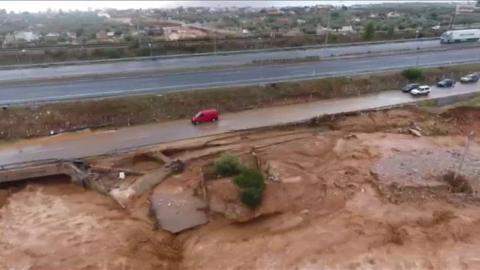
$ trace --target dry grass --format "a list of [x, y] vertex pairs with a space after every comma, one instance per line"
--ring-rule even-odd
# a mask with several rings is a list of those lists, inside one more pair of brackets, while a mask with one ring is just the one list
[[[50, 104], [32, 107], [13, 107], [0, 111], [0, 139], [7, 140], [47, 135], [50, 131], [61, 132], [90, 127], [117, 127], [188, 118], [201, 108], [214, 107], [223, 112], [232, 112], [255, 108], [304, 102], [323, 99], [352, 96], [400, 88], [407, 81], [397, 72], [387, 72], [389, 73], [374, 74], [351, 77], [327, 78], [323, 79], [280, 83], [258, 86], [233, 87], [170, 93], [161, 96], [149, 95], [122, 97], [108, 99]], [[441, 75], [455, 76], [477, 70], [480, 65], [465, 65], [453, 67], [429, 69], [425, 71], [427, 83], [433, 81]]]

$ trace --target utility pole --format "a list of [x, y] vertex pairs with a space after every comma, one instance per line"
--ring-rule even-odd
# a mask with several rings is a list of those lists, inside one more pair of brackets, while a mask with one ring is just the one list
[[217, 54], [217, 38], [216, 33], [217, 32], [213, 31], [214, 42], [213, 46], [214, 44], [214, 54]]
[[329, 44], [328, 43], [329, 34], [330, 26], [331, 15], [330, 14], [330, 10], [328, 10], [327, 25], [325, 40], [325, 45]]
[[137, 34], [138, 42], [138, 46], [139, 48], [143, 47], [141, 45], [141, 37], [139, 29], [140, 15], [140, 14], [139, 10], [135, 11], [137, 12], [137, 19], [136, 26]]

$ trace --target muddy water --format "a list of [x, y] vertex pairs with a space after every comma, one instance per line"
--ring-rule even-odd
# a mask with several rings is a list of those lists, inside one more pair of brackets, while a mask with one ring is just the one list
[[176, 251], [168, 247], [169, 235], [152, 231], [152, 225], [147, 221], [132, 218], [108, 198], [70, 183], [65, 179], [58, 178], [32, 182], [13, 187], [0, 187], [0, 269], [163, 269], [170, 268], [176, 257]]

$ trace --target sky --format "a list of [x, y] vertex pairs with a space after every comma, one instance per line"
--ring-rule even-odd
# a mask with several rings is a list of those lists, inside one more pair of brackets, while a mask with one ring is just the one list
[[63, 11], [74, 10], [86, 10], [89, 8], [95, 9], [112, 8], [122, 9], [137, 8], [174, 8], [180, 6], [186, 7], [195, 6], [220, 7], [238, 6], [267, 7], [276, 6], [274, 7], [291, 6], [308, 6], [320, 4], [346, 5], [391, 2], [468, 2], [465, 0], [405, 0], [401, 1], [395, 0], [368, 0], [350, 1], [334, 0], [312, 1], [247, 1], [205, 1], [201, 0], [193, 1], [43, 1], [33, 0], [31, 1], [0, 1], [0, 7], [8, 11], [21, 12], [25, 11], [34, 12], [45, 11], [49, 8], [53, 10], [63, 9]]

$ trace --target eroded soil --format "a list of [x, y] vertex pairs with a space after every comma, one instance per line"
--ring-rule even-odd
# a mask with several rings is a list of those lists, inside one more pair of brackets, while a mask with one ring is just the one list
[[[170, 176], [151, 191], [139, 197], [122, 209], [110, 198], [68, 183], [44, 181], [30, 182], [25, 186], [0, 188], [0, 269], [254, 269], [480, 269], [480, 204], [478, 198], [480, 144], [477, 138], [472, 139], [463, 165], [457, 173], [470, 189], [456, 188], [445, 175], [456, 171], [466, 146], [466, 135], [473, 131], [479, 134], [480, 126], [477, 122], [480, 112], [475, 109], [457, 109], [433, 116], [416, 110], [393, 110], [320, 121], [311, 128], [294, 128], [234, 134], [208, 141], [189, 142], [164, 152], [172, 158], [186, 161], [185, 172]], [[149, 195], [154, 194], [192, 194], [201, 198], [200, 180], [206, 180], [210, 206], [209, 223], [173, 235], [160, 229], [149, 217]], [[238, 154], [247, 165], [260, 167], [268, 180], [261, 207], [252, 212], [238, 203], [238, 191], [228, 178], [214, 178], [206, 168], [223, 152]], [[123, 157], [122, 162], [98, 161], [104, 165], [112, 164], [135, 171], [154, 172], [158, 164], [147, 159], [130, 162]], [[419, 138], [407, 132], [411, 127], [424, 135]], [[112, 175], [109, 183], [118, 184]], [[332, 130], [326, 131], [325, 124]]]

